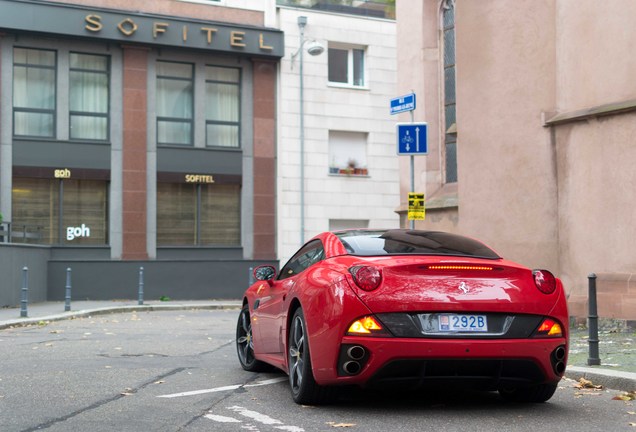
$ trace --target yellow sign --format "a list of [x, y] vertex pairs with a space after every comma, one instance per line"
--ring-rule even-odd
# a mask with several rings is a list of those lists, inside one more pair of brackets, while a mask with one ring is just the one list
[[187, 174], [186, 173], [185, 178], [186, 183], [215, 183], [214, 179], [212, 175]]
[[54, 178], [65, 179], [71, 178], [71, 171], [68, 169], [55, 169], [54, 172]]
[[408, 220], [425, 220], [425, 195], [422, 193], [409, 192], [408, 201]]

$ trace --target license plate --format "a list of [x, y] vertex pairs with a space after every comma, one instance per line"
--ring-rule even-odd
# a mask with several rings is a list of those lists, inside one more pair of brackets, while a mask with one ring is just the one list
[[484, 315], [467, 315], [447, 314], [439, 315], [439, 331], [462, 332], [488, 332], [487, 321], [487, 317]]

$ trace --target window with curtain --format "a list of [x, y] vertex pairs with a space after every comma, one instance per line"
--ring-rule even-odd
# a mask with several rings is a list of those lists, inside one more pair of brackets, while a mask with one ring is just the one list
[[445, 0], [442, 6], [443, 42], [444, 90], [445, 146], [445, 171], [446, 183], [452, 183], [457, 182], [457, 136], [456, 113], [456, 85], [455, 50], [455, 0]]
[[202, 246], [211, 245], [236, 246], [240, 245], [240, 185], [173, 183], [158, 182], [157, 187], [157, 245], [162, 246]]
[[14, 136], [35, 137], [54, 137], [55, 131], [56, 83], [56, 52], [51, 50], [45, 50], [15, 47], [13, 65], [13, 114]]
[[157, 144], [192, 145], [193, 141], [193, 87], [194, 69], [193, 64], [161, 61], [156, 64], [157, 82], [156, 101], [157, 125]]
[[70, 53], [69, 89], [70, 93], [69, 103], [70, 107], [70, 139], [96, 140], [107, 140], [109, 136], [108, 132], [109, 122], [109, 60], [108, 56]]
[[12, 200], [12, 236], [14, 242], [41, 244], [90, 245], [103, 245], [108, 243], [108, 185], [107, 181], [78, 179], [48, 179], [15, 177], [13, 181]]
[[235, 68], [212, 66], [206, 66], [206, 97], [205, 101], [206, 109], [206, 146], [212, 146], [239, 148], [240, 142], [240, 70]]
[[328, 49], [328, 79], [330, 83], [342, 84], [357, 87], [365, 86], [365, 66], [364, 61], [365, 53], [364, 49], [358, 48], [334, 45], [330, 45]]

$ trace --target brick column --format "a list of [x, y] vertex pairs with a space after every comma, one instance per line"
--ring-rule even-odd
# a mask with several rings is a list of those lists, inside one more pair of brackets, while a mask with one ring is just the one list
[[130, 46], [123, 46], [123, 147], [122, 151], [123, 169], [122, 184], [123, 206], [122, 210], [123, 232], [122, 259], [126, 260], [147, 259], [147, 186], [146, 181], [147, 159], [147, 95], [148, 49]]
[[254, 92], [253, 96], [254, 104], [253, 108], [254, 116], [253, 120], [254, 126], [253, 134], [254, 138], [254, 167], [253, 171], [254, 193], [254, 259], [276, 259], [276, 147], [275, 143], [276, 131], [276, 63], [262, 60], [254, 60]]

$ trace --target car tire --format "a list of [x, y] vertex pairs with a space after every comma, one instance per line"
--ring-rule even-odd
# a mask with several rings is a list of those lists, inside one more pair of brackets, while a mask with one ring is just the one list
[[543, 403], [550, 399], [554, 394], [559, 383], [548, 383], [527, 387], [505, 388], [498, 390], [502, 398], [508, 401], [526, 403]]
[[242, 368], [247, 371], [254, 372], [260, 372], [268, 370], [268, 365], [256, 359], [254, 354], [254, 350], [252, 330], [249, 307], [246, 303], [241, 310], [238, 318], [236, 332], [236, 345], [238, 358]]
[[288, 352], [289, 380], [293, 399], [297, 404], [314, 405], [324, 404], [333, 400], [335, 395], [335, 389], [331, 387], [321, 386], [316, 383], [313, 374], [305, 321], [303, 311], [299, 308], [294, 313], [291, 322], [288, 341]]

